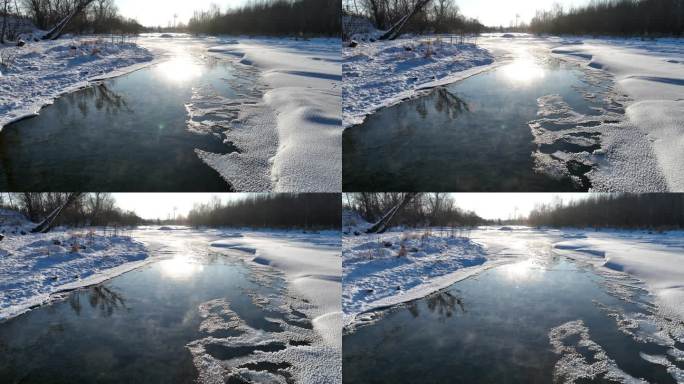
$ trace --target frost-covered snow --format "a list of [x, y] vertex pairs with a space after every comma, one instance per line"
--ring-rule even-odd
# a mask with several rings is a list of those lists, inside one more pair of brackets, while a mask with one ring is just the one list
[[563, 255], [584, 261], [593, 265], [600, 271], [611, 274], [616, 272], [633, 276], [644, 283], [649, 291], [655, 295], [656, 301], [664, 315], [670, 318], [677, 318], [684, 323], [684, 252], [684, 232], [677, 231], [662, 234], [637, 231], [633, 232], [625, 231], [602, 231], [598, 232], [588, 231], [569, 231], [571, 239], [565, 239], [554, 244], [556, 251]]
[[422, 90], [457, 81], [489, 69], [494, 62], [494, 56], [487, 50], [472, 43], [459, 44], [449, 37], [441, 39], [404, 37], [393, 41], [362, 42], [354, 48], [346, 46], [342, 48], [343, 60], [343, 97], [342, 108], [343, 124], [345, 128], [362, 123], [367, 116], [384, 107], [390, 106], [415, 95]]
[[198, 152], [203, 161], [215, 169], [238, 190], [245, 191], [310, 192], [339, 192], [341, 188], [342, 155], [340, 150], [342, 132], [340, 115], [341, 101], [341, 90], [340, 39], [295, 40], [291, 39], [232, 39], [216, 41], [219, 45], [209, 48], [210, 54], [233, 58], [241, 64], [256, 68], [259, 72], [263, 94], [261, 99], [242, 106], [237, 118], [232, 121], [234, 129], [226, 134], [228, 139], [237, 143], [240, 152], [226, 155]]
[[83, 230], [75, 231], [62, 228], [48, 234], [30, 234], [31, 223], [0, 210], [0, 231], [5, 237], [0, 243], [0, 320], [19, 315], [34, 306], [49, 302], [52, 294], [98, 283], [133, 269], [144, 263], [148, 255], [144, 246], [130, 237], [112, 233], [104, 234], [101, 229]]
[[[684, 173], [681, 166], [684, 162], [684, 59], [684, 39], [659, 39], [643, 41], [636, 39], [586, 39], [573, 41], [551, 49], [554, 54], [582, 61], [587, 67], [612, 74], [619, 90], [628, 96], [626, 112], [627, 119], [614, 129], [607, 130], [602, 141], [607, 160], [592, 177], [597, 189], [617, 191], [648, 191], [648, 185], [655, 184], [648, 179], [661, 172], [664, 181], [663, 186], [658, 186], [659, 191], [684, 192]], [[635, 156], [640, 160], [632, 161]]]
[[24, 47], [10, 46], [0, 46], [0, 53], [8, 64], [0, 67], [0, 128], [24, 117], [36, 115], [42, 107], [53, 103], [57, 97], [86, 86], [93, 81], [126, 73], [149, 63], [154, 57], [149, 51], [132, 42], [122, 43], [113, 43], [107, 38], [93, 37], [65, 38], [53, 41], [28, 42]]
[[254, 263], [270, 266], [284, 272], [291, 287], [315, 306], [312, 314], [314, 329], [318, 331], [331, 347], [341, 349], [342, 313], [340, 299], [342, 287], [342, 275], [340, 249], [340, 232], [323, 232], [319, 234], [308, 234], [293, 232], [252, 232], [248, 231], [239, 233], [226, 239], [215, 241], [211, 245], [218, 249], [230, 249], [247, 253]]

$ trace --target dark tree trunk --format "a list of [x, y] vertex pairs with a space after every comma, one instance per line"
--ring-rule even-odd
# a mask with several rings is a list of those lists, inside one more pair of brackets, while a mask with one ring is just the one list
[[366, 231], [366, 233], [382, 233], [386, 232], [389, 228], [393, 220], [396, 216], [418, 193], [406, 193], [400, 202], [394, 207], [389, 210], [379, 221]]
[[404, 16], [393, 26], [384, 34], [378, 40], [394, 40], [400, 36], [403, 29], [411, 18], [429, 3], [432, 0], [421, 0], [408, 14]]
[[94, 0], [81, 0], [77, 5], [72, 12], [63, 19], [54, 27], [41, 38], [44, 40], [55, 40], [59, 38], [62, 34], [64, 30], [74, 17], [84, 11]]
[[77, 200], [83, 193], [70, 193], [66, 200], [64, 204], [57, 208], [46, 218], [37, 226], [30, 232], [35, 233], [46, 233], [50, 231], [54, 223], [59, 216], [66, 208]]

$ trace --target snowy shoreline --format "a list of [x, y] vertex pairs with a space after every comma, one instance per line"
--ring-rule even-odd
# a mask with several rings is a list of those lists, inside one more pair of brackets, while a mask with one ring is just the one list
[[341, 151], [342, 131], [340, 117], [341, 93], [340, 40], [333, 38], [319, 38], [308, 40], [296, 40], [288, 38], [256, 38], [250, 39], [221, 37], [208, 50], [209, 54], [234, 60], [240, 64], [258, 69], [263, 93], [262, 98], [256, 102], [243, 105], [231, 131], [226, 135], [238, 144], [241, 152], [222, 155], [203, 152], [197, 153], [202, 160], [221, 174], [224, 178], [239, 191], [312, 192], [336, 192], [341, 190], [342, 159]]
[[[394, 246], [404, 231], [397, 230], [381, 235], [343, 236], [343, 258], [344, 272], [343, 303], [345, 331], [352, 331], [356, 326], [373, 321], [376, 317], [372, 312], [385, 309], [424, 297], [491, 268], [532, 259], [542, 263], [555, 254], [593, 266], [598, 275], [625, 275], [638, 280], [654, 295], [663, 315], [669, 318], [676, 318], [684, 322], [684, 287], [676, 283], [684, 280], [684, 260], [684, 231], [660, 233], [638, 230], [553, 229], [521, 227], [481, 227], [472, 231], [466, 243], [454, 244], [450, 247], [435, 247], [443, 237], [432, 235], [424, 244], [425, 249], [434, 253], [429, 270], [419, 260], [424, 256], [397, 256], [399, 248]], [[485, 261], [471, 265], [459, 265], [458, 260], [472, 258], [463, 246], [468, 243], [481, 247], [479, 254]], [[434, 273], [436, 263], [443, 263], [453, 270], [443, 273]], [[438, 233], [440, 228], [422, 229], [430, 233]]]
[[346, 46], [342, 48], [343, 60], [343, 104], [342, 109], [343, 125], [345, 129], [362, 123], [369, 116], [381, 109], [421, 95], [432, 88], [460, 81], [491, 69], [500, 64], [490, 52], [473, 43], [455, 44], [450, 41], [439, 41], [432, 37], [412, 37], [408, 36], [391, 42], [360, 43], [354, 48]]
[[1, 51], [11, 57], [8, 70], [4, 68], [0, 77], [0, 132], [5, 125], [38, 115], [41, 109], [54, 103], [57, 98], [92, 85], [92, 83], [128, 74], [155, 63], [153, 54], [148, 50], [134, 43], [109, 43], [104, 36], [84, 36], [70, 39], [65, 38], [55, 41], [32, 42], [23, 47], [0, 47]]
[[4, 228], [5, 236], [0, 245], [0, 322], [22, 314], [36, 307], [49, 304], [55, 300], [60, 299], [60, 295], [74, 290], [98, 284], [147, 264], [151, 261], [144, 245], [128, 236], [109, 236], [97, 234], [102, 230], [97, 228], [81, 230], [59, 230], [46, 234], [19, 234], [23, 229], [16, 230]]
[[224, 249], [241, 252], [250, 262], [263, 266], [267, 265], [284, 273], [289, 287], [315, 306], [312, 321], [315, 329], [331, 347], [341, 349], [342, 308], [339, 300], [342, 289], [342, 278], [340, 248], [340, 231], [325, 231], [318, 234], [303, 234], [297, 231], [283, 231], [221, 230], [225, 232], [236, 232], [223, 239], [211, 242], [210, 246], [217, 250]]

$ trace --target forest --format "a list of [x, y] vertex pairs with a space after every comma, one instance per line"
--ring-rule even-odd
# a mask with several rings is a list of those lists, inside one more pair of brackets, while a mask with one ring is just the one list
[[[96, 226], [134, 226], [143, 224], [143, 220], [133, 212], [127, 212], [117, 207], [113, 195], [106, 193], [89, 193], [79, 195], [74, 201], [67, 205], [55, 221], [54, 226], [65, 225], [73, 227]], [[64, 205], [71, 194], [67, 193], [2, 193], [0, 197], [0, 208], [16, 210], [20, 212], [33, 223], [39, 223], [47, 217], [58, 208]]]
[[534, 226], [570, 227], [620, 228], [631, 229], [635, 228], [650, 229], [676, 229], [684, 227], [684, 194], [596, 194], [581, 200], [565, 203], [560, 200], [551, 204], [544, 204], [537, 207], [532, 211], [528, 219], [528, 224]]
[[[392, 221], [392, 225], [401, 225], [409, 227], [448, 226], [459, 226], [472, 227], [488, 223], [473, 212], [464, 211], [456, 206], [456, 201], [451, 195], [444, 193], [418, 193], [411, 197], [410, 201], [401, 210]], [[365, 220], [371, 223], [375, 223], [394, 207], [399, 206], [406, 194], [402, 193], [348, 193], [343, 196], [345, 208], [356, 212]]]
[[0, 41], [7, 40], [16, 40], [19, 34], [30, 32], [32, 26], [46, 31], [52, 28], [78, 8], [83, 7], [83, 12], [78, 12], [65, 28], [64, 32], [71, 33], [140, 33], [144, 28], [135, 20], [125, 18], [120, 15], [114, 0], [0, 0]]
[[341, 0], [251, 0], [241, 7], [223, 11], [216, 5], [205, 11], [196, 11], [187, 26], [187, 30], [192, 33], [224, 34], [271, 35], [325, 36], [339, 36], [341, 32]]
[[534, 33], [607, 35], [622, 36], [681, 36], [684, 32], [684, 0], [593, 0], [585, 6], [567, 9], [556, 3], [551, 10], [538, 11], [531, 21], [528, 29]]
[[254, 194], [242, 200], [224, 202], [216, 197], [210, 203], [197, 204], [189, 213], [186, 219], [180, 222], [193, 226], [226, 227], [279, 228], [326, 229], [324, 228], [339, 229], [341, 224], [341, 202], [338, 194]]
[[[362, 18], [367, 19], [379, 30], [388, 30], [397, 23], [405, 16], [416, 10], [407, 25], [402, 29], [406, 32], [423, 33], [480, 33], [486, 28], [476, 19], [468, 18], [460, 13], [456, 0], [344, 0], [344, 13], [347, 20]], [[345, 23], [345, 28], [352, 27], [354, 23]], [[353, 31], [345, 31], [346, 34], [353, 34]]]

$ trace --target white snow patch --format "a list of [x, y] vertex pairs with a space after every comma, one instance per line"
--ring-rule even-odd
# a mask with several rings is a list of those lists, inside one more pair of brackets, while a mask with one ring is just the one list
[[[605, 190], [636, 191], [649, 191], [647, 178], [653, 169], [649, 161], [638, 166], [626, 158], [636, 151], [638, 159], [647, 159], [647, 152], [658, 161], [654, 172], [662, 172], [666, 182], [665, 188], [671, 192], [684, 192], [684, 177], [680, 166], [684, 160], [682, 148], [684, 144], [684, 66], [679, 62], [684, 52], [683, 39], [658, 39], [651, 41], [643, 41], [635, 39], [584, 39], [583, 44], [554, 49], [554, 53], [585, 61], [588, 67], [608, 72], [614, 76], [620, 90], [631, 98], [626, 109], [627, 120], [620, 125], [625, 129], [611, 134], [610, 143], [614, 152], [613, 158], [608, 157], [608, 166], [593, 175], [599, 188]], [[660, 183], [656, 186], [660, 192], [666, 191]], [[630, 166], [642, 172], [628, 171]]]
[[[582, 320], [575, 320], [553, 328], [549, 333], [549, 340], [556, 354], [561, 356], [554, 368], [554, 382], [572, 384], [579, 380], [594, 380], [598, 378], [621, 383], [636, 384], [647, 384], [643, 379], [634, 378], [623, 371], [617, 366], [616, 362], [607, 355], [604, 349], [590, 338], [589, 331]], [[577, 350], [580, 348], [585, 349], [592, 355], [589, 359]], [[568, 338], [578, 337], [580, 339], [575, 343], [569, 342]]]
[[684, 233], [680, 231], [675, 231], [663, 234], [634, 231], [615, 231], [601, 232], [581, 231], [587, 237], [557, 242], [554, 246], [560, 254], [587, 262], [593, 265], [598, 269], [610, 273], [623, 273], [634, 277], [644, 282], [648, 290], [656, 296], [656, 301], [664, 316], [684, 322], [684, 253]]
[[283, 272], [289, 285], [297, 295], [304, 298], [313, 305], [306, 314], [313, 319], [314, 328], [330, 347], [341, 349], [342, 313], [340, 299], [342, 288], [340, 246], [340, 232], [323, 232], [317, 235], [292, 232], [245, 232], [242, 237], [215, 241], [210, 245], [218, 249], [224, 249], [240, 251], [250, 250], [244, 254], [254, 262], [261, 265], [267, 265]]
[[[200, 157], [239, 189], [273, 190], [279, 192], [337, 192], [341, 190], [342, 159], [340, 150], [342, 133], [340, 116], [341, 94], [340, 85], [342, 80], [339, 49], [341, 41], [337, 39], [294, 40], [290, 39], [250, 39], [212, 47], [210, 53], [231, 56], [241, 64], [256, 67], [260, 72], [262, 84], [265, 88], [262, 103], [252, 107], [253, 111], [238, 119], [245, 127], [237, 130], [236, 139], [240, 141], [241, 153], [222, 155], [200, 153]], [[244, 181], [257, 173], [259, 182], [253, 185]], [[257, 130], [245, 129], [247, 123], [255, 125]]]

